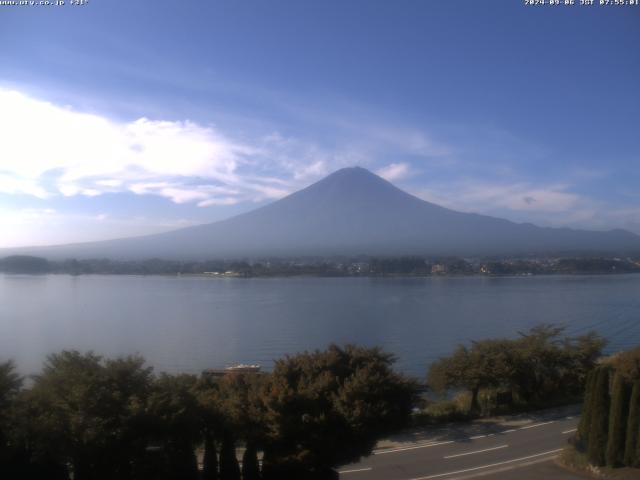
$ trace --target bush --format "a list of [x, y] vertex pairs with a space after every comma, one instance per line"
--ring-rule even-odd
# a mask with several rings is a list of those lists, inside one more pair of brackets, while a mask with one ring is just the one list
[[444, 393], [452, 389], [467, 389], [471, 398], [469, 410], [472, 415], [489, 414], [494, 412], [497, 405], [487, 395], [498, 391], [511, 393], [512, 398], [519, 398], [522, 404], [537, 408], [565, 402], [583, 394], [588, 373], [594, 366], [605, 344], [604, 339], [594, 333], [576, 337], [561, 337], [563, 329], [549, 325], [540, 325], [523, 334], [518, 339], [491, 339], [474, 342], [469, 346], [460, 346], [448, 357], [442, 358], [432, 364], [427, 377], [427, 383], [434, 391]]
[[370, 454], [376, 442], [380, 437], [408, 425], [416, 398], [417, 387], [415, 383], [396, 373], [391, 368], [395, 358], [377, 348], [362, 348], [350, 345], [343, 348], [332, 344], [327, 350], [300, 354], [277, 361], [264, 392], [265, 417], [269, 430], [266, 441], [264, 464], [274, 478], [286, 471], [324, 472], [328, 468], [358, 460], [362, 456]]

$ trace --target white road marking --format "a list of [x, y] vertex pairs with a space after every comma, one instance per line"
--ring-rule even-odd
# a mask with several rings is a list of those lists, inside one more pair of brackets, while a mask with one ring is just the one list
[[577, 428], [572, 428], [574, 429], [567, 430], [562, 432], [562, 434], [567, 434], [572, 433], [577, 431]]
[[450, 459], [469, 455], [481, 453], [500, 449], [507, 448], [509, 448], [507, 444], [499, 446], [485, 449], [469, 452], [445, 456], [444, 459]]
[[568, 416], [567, 415], [566, 420], [571, 420], [575, 418], [572, 416]]
[[394, 449], [377, 451], [373, 452], [374, 455], [386, 454], [404, 451], [431, 447], [441, 445], [454, 443], [454, 441], [446, 441], [442, 442], [439, 442], [420, 445], [413, 446], [409, 447], [403, 447]]
[[[423, 448], [454, 443], [453, 439], [452, 441], [434, 442], [429, 442], [421, 444], [417, 444], [413, 446], [396, 448], [374, 451], [373, 454], [376, 455], [392, 453]], [[545, 422], [521, 427], [517, 429], [509, 429], [498, 433], [500, 434], [506, 434], [515, 432], [519, 430], [525, 430], [555, 423], [554, 421]], [[495, 433], [479, 435], [470, 437], [466, 440], [476, 440], [478, 439], [492, 437], [496, 435]], [[563, 434], [572, 433], [572, 431], [565, 431], [567, 432], [562, 432]], [[567, 417], [567, 419], [571, 419], [575, 417]]]
[[542, 426], [554, 423], [554, 421], [550, 421], [548, 422], [547, 422], [531, 425], [519, 428], [522, 430], [539, 427]]
[[372, 469], [372, 467], [366, 467], [368, 468], [364, 468], [347, 470], [338, 471], [339, 474], [358, 473], [357, 472], [371, 471]]
[[426, 480], [452, 475], [474, 471], [517, 462], [543, 456], [557, 453], [563, 450], [563, 448], [554, 450], [541, 453], [519, 458], [496, 463], [486, 465], [467, 469], [444, 473], [420, 477], [413, 478], [412, 480]]

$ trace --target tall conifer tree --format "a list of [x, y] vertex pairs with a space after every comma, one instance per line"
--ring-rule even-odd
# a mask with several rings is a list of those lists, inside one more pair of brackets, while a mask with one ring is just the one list
[[240, 480], [241, 477], [240, 468], [237, 460], [235, 442], [231, 434], [226, 432], [223, 437], [220, 456], [220, 480]]
[[636, 451], [638, 446], [638, 441], [640, 430], [640, 380], [636, 380], [633, 385], [631, 395], [629, 409], [629, 415], [627, 421], [624, 460], [624, 464], [627, 466], [634, 467], [639, 465], [636, 455]]
[[215, 443], [210, 434], [207, 434], [205, 440], [205, 448], [203, 460], [203, 471], [202, 476], [203, 480], [218, 480], [219, 477], [218, 472], [218, 465], [217, 454], [216, 450]]
[[611, 404], [609, 418], [609, 427], [607, 448], [606, 455], [606, 463], [610, 466], [621, 466], [624, 460], [626, 433], [629, 405], [629, 388], [627, 382], [620, 373], [616, 373], [614, 377], [611, 399]]
[[581, 448], [587, 448], [589, 433], [592, 420], [592, 399], [594, 390], [594, 386], [598, 373], [598, 369], [594, 369], [589, 372], [587, 379], [583, 407], [577, 433], [577, 437]]
[[252, 442], [248, 442], [243, 456], [242, 467], [242, 476], [243, 480], [259, 480], [261, 475], [260, 474], [259, 464], [257, 456], [257, 450], [255, 444]]
[[609, 395], [610, 367], [606, 366], [602, 366], [598, 370], [597, 378], [594, 387], [591, 404], [591, 412], [592, 418], [588, 438], [587, 455], [590, 462], [595, 465], [600, 466], [605, 465], [606, 459], [607, 439], [609, 419], [609, 409], [610, 399]]

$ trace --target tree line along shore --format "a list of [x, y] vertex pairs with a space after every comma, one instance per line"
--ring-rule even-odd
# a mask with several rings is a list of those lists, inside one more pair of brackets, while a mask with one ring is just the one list
[[436, 257], [406, 256], [378, 258], [374, 257], [303, 258], [299, 259], [270, 258], [258, 260], [229, 260], [179, 261], [156, 259], [121, 261], [106, 259], [70, 259], [57, 261], [26, 255], [15, 255], [0, 258], [0, 272], [23, 274], [42, 274], [49, 273], [79, 275], [88, 274], [188, 275], [202, 275], [228, 277], [323, 276], [335, 277], [356, 276], [416, 276], [449, 275], [523, 275], [640, 273], [640, 257], [582, 256], [557, 256], [526, 258], [482, 258], [466, 259], [454, 257]]
[[240, 373], [221, 376], [154, 373], [139, 356], [108, 359], [90, 352], [64, 351], [48, 357], [39, 374], [25, 379], [18, 375], [11, 360], [0, 364], [0, 478], [70, 480], [174, 480], [337, 479], [335, 468], [370, 454], [378, 440], [407, 427], [577, 402], [599, 366], [605, 341], [594, 333], [569, 338], [560, 327], [542, 324], [512, 339], [488, 339], [461, 346], [431, 366], [425, 382], [402, 375], [393, 369], [394, 357], [379, 348], [331, 345], [325, 350], [294, 354], [277, 360], [271, 373]]

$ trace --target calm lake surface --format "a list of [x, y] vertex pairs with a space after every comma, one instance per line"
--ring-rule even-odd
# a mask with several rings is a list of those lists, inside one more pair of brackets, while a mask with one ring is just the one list
[[452, 350], [459, 343], [488, 337], [512, 336], [542, 321], [564, 325], [570, 335], [596, 330], [610, 339], [609, 351], [640, 345], [640, 275], [587, 276], [391, 278], [320, 278], [216, 279], [195, 277], [23, 275], [0, 275], [0, 360], [14, 358], [22, 373], [36, 373], [47, 353], [73, 348], [109, 355], [140, 353], [159, 371], [196, 373], [208, 367], [222, 367], [234, 363], [259, 363], [267, 370], [283, 354], [324, 347], [332, 342], [379, 345], [397, 355], [399, 370], [423, 377], [430, 362]]

